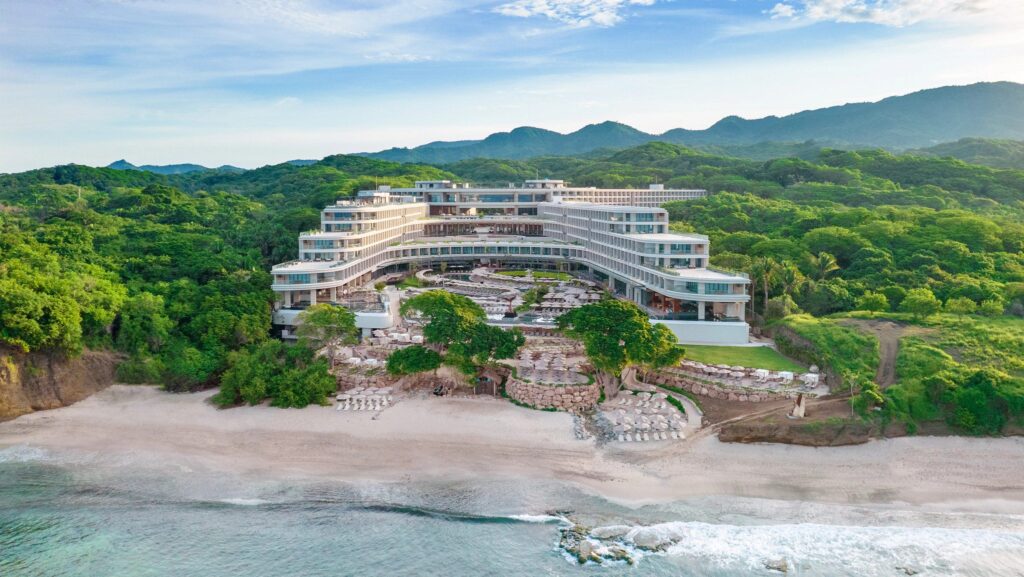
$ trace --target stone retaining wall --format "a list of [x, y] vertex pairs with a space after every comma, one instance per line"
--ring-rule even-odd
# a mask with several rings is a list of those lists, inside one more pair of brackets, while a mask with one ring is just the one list
[[743, 402], [760, 402], [771, 401], [796, 397], [796, 392], [749, 391], [724, 387], [683, 377], [676, 373], [659, 372], [647, 380], [660, 384], [668, 384], [688, 391], [696, 395], [706, 396], [711, 398]]
[[551, 385], [526, 382], [510, 377], [506, 384], [506, 393], [511, 399], [538, 409], [548, 409], [552, 408], [572, 412], [579, 412], [591, 408], [597, 404], [600, 396], [600, 388], [596, 383], [576, 385]]

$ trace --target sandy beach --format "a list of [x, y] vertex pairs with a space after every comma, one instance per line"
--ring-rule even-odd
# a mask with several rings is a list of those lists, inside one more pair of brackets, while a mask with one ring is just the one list
[[341, 480], [506, 479], [552, 479], [567, 482], [620, 503], [638, 504], [701, 496], [726, 495], [846, 503], [904, 503], [954, 510], [1024, 514], [1024, 439], [905, 438], [840, 448], [726, 444], [706, 435], [683, 443], [601, 446], [574, 437], [571, 415], [527, 410], [498, 399], [405, 399], [374, 418], [371, 413], [336, 412], [331, 406], [289, 411], [260, 406], [218, 410], [206, 402], [210, 392], [183, 395], [169, 394], [150, 387], [114, 386], [70, 407], [31, 414], [0, 424], [0, 447], [24, 446], [115, 463], [118, 459], [151, 460], [154, 465], [265, 476], [299, 476]]

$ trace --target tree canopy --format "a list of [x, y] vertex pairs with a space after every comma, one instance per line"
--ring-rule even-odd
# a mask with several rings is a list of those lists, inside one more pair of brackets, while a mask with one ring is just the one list
[[596, 369], [617, 375], [629, 364], [653, 368], [675, 364], [683, 357], [684, 349], [678, 345], [676, 336], [664, 325], [651, 323], [647, 314], [634, 303], [616, 299], [606, 299], [568, 311], [557, 318], [558, 327], [568, 335], [582, 341], [589, 359]]
[[526, 342], [520, 330], [515, 328], [508, 330], [486, 324], [486, 315], [483, 309], [469, 298], [442, 290], [431, 290], [406, 300], [400, 309], [403, 315], [419, 314], [426, 322], [423, 327], [425, 341], [443, 351], [445, 362], [458, 367], [465, 372], [472, 373], [476, 366], [492, 359], [505, 359], [513, 357], [518, 349]]

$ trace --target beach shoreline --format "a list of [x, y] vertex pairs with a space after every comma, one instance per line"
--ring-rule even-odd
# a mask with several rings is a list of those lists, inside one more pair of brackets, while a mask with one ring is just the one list
[[1024, 457], [1024, 438], [982, 439], [951, 437], [911, 437], [833, 448], [723, 443], [709, 435], [682, 443], [598, 446], [593, 440], [575, 439], [571, 415], [522, 409], [498, 398], [407, 398], [374, 417], [374, 413], [338, 413], [331, 407], [284, 410], [261, 406], [218, 410], [206, 401], [212, 393], [170, 394], [153, 387], [116, 385], [72, 406], [27, 415], [0, 424], [0, 449], [22, 446], [114, 465], [125, 460], [161, 466], [271, 478], [303, 478], [342, 481], [539, 480], [564, 482], [611, 501], [631, 506], [719, 495], [855, 504], [906, 504], [940, 510], [1024, 514], [1024, 492], [1019, 473]]

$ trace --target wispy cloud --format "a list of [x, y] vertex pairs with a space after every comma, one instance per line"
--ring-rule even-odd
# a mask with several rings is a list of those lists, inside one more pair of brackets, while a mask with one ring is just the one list
[[986, 0], [788, 0], [774, 5], [768, 12], [772, 19], [809, 22], [869, 23], [887, 26], [900, 27], [911, 25], [927, 20], [980, 12], [986, 8]]
[[593, 26], [610, 27], [619, 23], [624, 19], [623, 12], [631, 6], [652, 6], [657, 0], [515, 0], [495, 7], [494, 11], [500, 15], [525, 18], [536, 17], [545, 17], [568, 25], [580, 27]]

